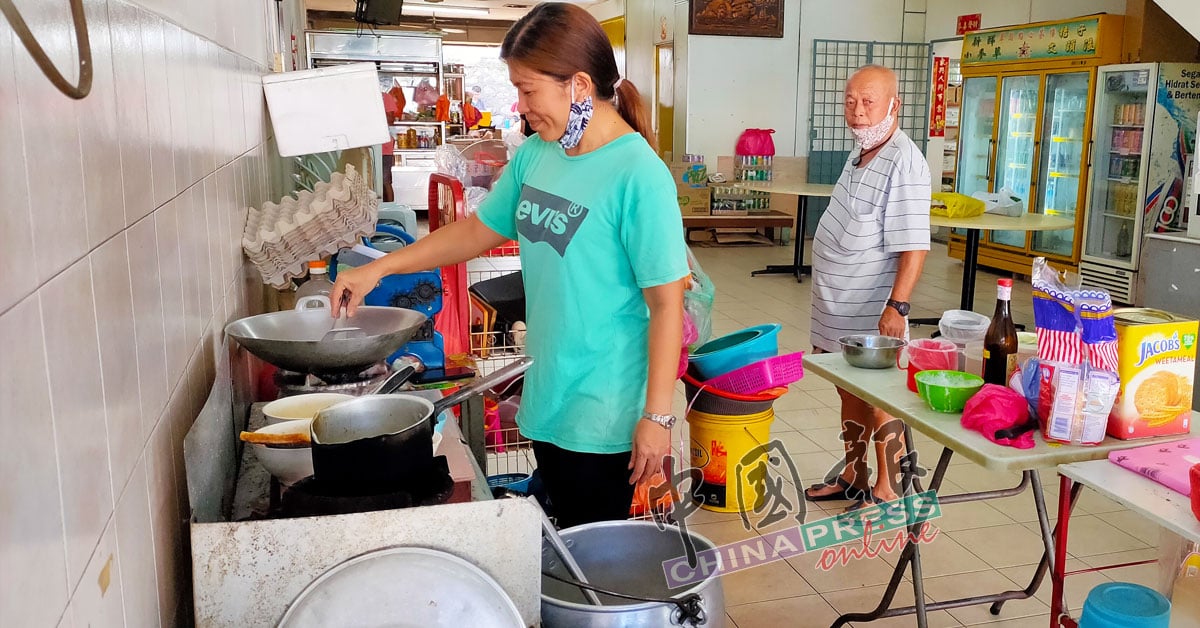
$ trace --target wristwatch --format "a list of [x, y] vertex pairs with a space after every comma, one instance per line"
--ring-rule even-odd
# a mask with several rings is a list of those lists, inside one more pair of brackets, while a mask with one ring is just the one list
[[903, 301], [899, 301], [888, 299], [886, 302], [886, 306], [893, 307], [901, 316], [908, 316], [910, 309], [910, 303]]
[[673, 427], [677, 420], [675, 416], [670, 414], [658, 414], [649, 412], [645, 412], [641, 418], [655, 423], [665, 428], [670, 429]]

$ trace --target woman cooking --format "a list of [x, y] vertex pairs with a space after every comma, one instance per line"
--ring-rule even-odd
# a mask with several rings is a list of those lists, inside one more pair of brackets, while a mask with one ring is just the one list
[[519, 149], [473, 217], [453, 223], [366, 266], [339, 274], [330, 299], [336, 305], [348, 291], [349, 314], [383, 276], [421, 271], [468, 260], [511, 239], [519, 239], [527, 303], [527, 353], [536, 360], [527, 375], [517, 425], [530, 440], [560, 527], [628, 517], [635, 483], [653, 478], [670, 446], [672, 396], [682, 339], [684, 278], [689, 274], [681, 220], [671, 176], [653, 149], [654, 137], [637, 89], [619, 76], [611, 45], [597, 21], [581, 7], [549, 2], [536, 7], [509, 30], [500, 50], [518, 94], [518, 109], [535, 133]]

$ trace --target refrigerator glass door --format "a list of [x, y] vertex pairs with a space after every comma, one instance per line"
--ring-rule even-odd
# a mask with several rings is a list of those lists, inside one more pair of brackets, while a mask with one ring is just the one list
[[[1090, 74], [1086, 72], [1047, 74], [1040, 149], [1040, 188], [1036, 212], [1075, 220], [1084, 169], [1084, 134], [1087, 124], [1088, 96]], [[1070, 257], [1074, 254], [1075, 229], [1033, 232], [1032, 247], [1035, 252]]]
[[[1004, 76], [1002, 83], [1000, 100], [1001, 108], [997, 138], [994, 190], [998, 192], [1004, 189], [1010, 190], [1028, 209], [1035, 165], [1035, 142], [1040, 82], [1040, 75]], [[1026, 231], [992, 231], [989, 238], [991, 242], [1024, 249], [1026, 242]]]
[[1139, 205], [1139, 185], [1143, 151], [1149, 139], [1144, 130], [1150, 91], [1154, 84], [1151, 68], [1101, 70], [1098, 78], [1095, 121], [1093, 132], [1093, 179], [1084, 239], [1084, 255], [1096, 261], [1129, 269], [1135, 268], [1133, 256], [1141, 231]]
[[968, 78], [964, 82], [963, 102], [960, 111], [958, 175], [956, 179], [956, 192], [969, 196], [979, 192], [989, 192], [991, 183], [990, 160], [994, 146], [993, 138], [995, 119], [995, 107], [997, 76]]

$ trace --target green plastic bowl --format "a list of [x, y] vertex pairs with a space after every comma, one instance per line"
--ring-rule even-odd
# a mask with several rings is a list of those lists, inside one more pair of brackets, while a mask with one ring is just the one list
[[949, 370], [929, 370], [916, 373], [914, 377], [917, 385], [919, 395], [934, 411], [946, 413], [961, 413], [967, 401], [983, 387], [984, 381], [980, 376], [964, 372]]

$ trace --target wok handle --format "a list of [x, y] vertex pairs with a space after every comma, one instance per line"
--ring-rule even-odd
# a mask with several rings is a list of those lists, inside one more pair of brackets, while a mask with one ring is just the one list
[[435, 403], [433, 414], [430, 420], [435, 422], [442, 412], [463, 402], [483, 392], [496, 384], [512, 378], [525, 372], [533, 364], [534, 358], [526, 356], [518, 361], [499, 369], [488, 375], [479, 378], [469, 385], [443, 398]]

